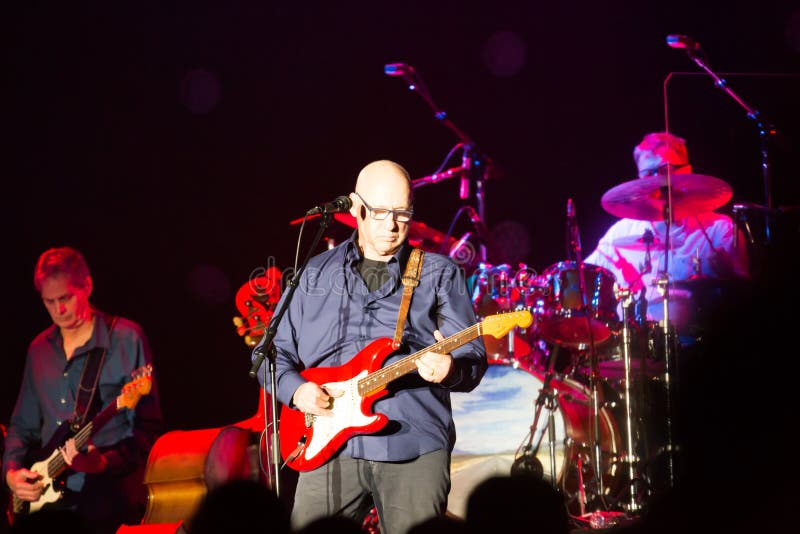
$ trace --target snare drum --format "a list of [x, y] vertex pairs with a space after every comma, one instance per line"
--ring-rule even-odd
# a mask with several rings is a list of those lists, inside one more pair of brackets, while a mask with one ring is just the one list
[[[569, 348], [585, 348], [591, 343], [600, 344], [608, 340], [611, 334], [609, 325], [617, 320], [617, 301], [615, 293], [616, 278], [612, 272], [602, 267], [586, 263], [578, 264], [572, 261], [563, 261], [549, 267], [536, 279], [536, 285], [541, 288], [539, 300], [536, 304], [537, 314], [540, 318], [539, 330], [542, 336], [551, 342]], [[581, 290], [579, 272], [583, 272], [584, 295]]]
[[[470, 492], [483, 480], [496, 475], [509, 475], [516, 455], [521, 447], [528, 442], [535, 415], [535, 404], [543, 385], [544, 376], [536, 372], [496, 362], [489, 366], [480, 384], [470, 393], [451, 393], [451, 399], [457, 438], [451, 459], [451, 488], [448, 500], [448, 514], [465, 519], [467, 502]], [[592, 439], [590, 395], [584, 386], [568, 378], [551, 381], [558, 397], [558, 403], [554, 411], [556, 479], [568, 498], [571, 512], [580, 513], [577, 468], [581, 465], [584, 484], [590, 480]], [[600, 414], [602, 463], [607, 493], [616, 487], [617, 467], [615, 460], [620, 450], [622, 442], [614, 414], [601, 403]], [[545, 478], [552, 479], [547, 429], [548, 423], [548, 410], [542, 409], [532, 443], [541, 438], [537, 456], [543, 467]]]

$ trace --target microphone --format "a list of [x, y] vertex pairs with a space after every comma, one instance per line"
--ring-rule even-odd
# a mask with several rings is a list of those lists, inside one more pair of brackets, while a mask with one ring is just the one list
[[417, 89], [417, 84], [414, 78], [415, 72], [413, 67], [405, 63], [391, 63], [384, 66], [384, 73], [389, 76], [400, 76], [408, 86], [408, 89], [413, 91]]
[[391, 63], [384, 66], [384, 73], [389, 76], [405, 76], [413, 73], [413, 68], [405, 63]]
[[486, 225], [477, 212], [472, 206], [466, 205], [465, 209], [477, 233], [477, 237], [485, 244], [487, 244], [490, 238], [488, 229]]
[[349, 211], [352, 205], [352, 201], [346, 194], [338, 197], [333, 201], [324, 203], [309, 210], [305, 215], [327, 214], [345, 212]]
[[700, 49], [700, 44], [693, 39], [685, 35], [677, 34], [672, 34], [666, 36], [666, 42], [670, 47], [678, 49], [685, 49], [694, 51]]
[[462, 156], [462, 166], [463, 170], [461, 174], [459, 194], [461, 199], [467, 199], [469, 195], [469, 184], [471, 169], [471, 162], [470, 151], [466, 146]]
[[580, 236], [575, 214], [574, 204], [572, 198], [569, 198], [567, 202], [566, 212], [567, 222], [567, 254], [570, 259], [579, 263], [581, 262], [581, 245]]

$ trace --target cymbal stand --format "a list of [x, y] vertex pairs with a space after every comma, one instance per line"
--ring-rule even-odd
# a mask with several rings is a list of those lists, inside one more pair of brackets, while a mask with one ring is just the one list
[[658, 290], [662, 297], [663, 311], [663, 320], [662, 324], [664, 344], [665, 368], [664, 380], [665, 388], [665, 408], [666, 412], [665, 423], [666, 438], [665, 449], [667, 461], [667, 474], [669, 487], [673, 488], [675, 484], [675, 469], [672, 410], [672, 378], [674, 371], [674, 366], [672, 346], [672, 334], [669, 317], [669, 302], [670, 298], [669, 283], [669, 257], [671, 249], [671, 235], [670, 235], [672, 219], [671, 208], [671, 187], [670, 176], [668, 172], [665, 196], [667, 200], [664, 206], [665, 238], [664, 269], [659, 273], [656, 283]]
[[[600, 378], [599, 369], [599, 361], [595, 344], [591, 321], [591, 319], [587, 314], [586, 318], [588, 335], [590, 339], [590, 366], [591, 370], [590, 381], [591, 408], [592, 424], [592, 461], [594, 468], [597, 486], [598, 498], [605, 508], [605, 503], [603, 498], [604, 490], [602, 471], [602, 457], [600, 433], [599, 392], [598, 386]], [[583, 262], [579, 267], [579, 276], [581, 288], [581, 292], [584, 297], [584, 303], [586, 298], [585, 285], [583, 279]]]
[[626, 414], [626, 448], [627, 452], [625, 460], [628, 469], [630, 492], [629, 491], [628, 511], [634, 512], [640, 509], [637, 499], [636, 482], [638, 478], [636, 470], [634, 466], [637, 461], [634, 451], [633, 438], [633, 418], [631, 396], [631, 335], [628, 314], [628, 310], [632, 300], [632, 293], [629, 289], [617, 288], [617, 298], [622, 304], [622, 339], [624, 371], [624, 394]]

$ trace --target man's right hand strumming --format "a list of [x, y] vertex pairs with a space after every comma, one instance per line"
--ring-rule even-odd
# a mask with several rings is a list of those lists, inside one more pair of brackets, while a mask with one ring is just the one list
[[27, 469], [22, 468], [15, 470], [9, 470], [6, 476], [6, 481], [13, 494], [19, 499], [25, 501], [34, 502], [39, 499], [44, 489], [41, 475]]
[[320, 416], [333, 416], [332, 405], [333, 407], [333, 399], [341, 396], [344, 392], [342, 391], [324, 388], [313, 382], [307, 382], [296, 389], [292, 401], [295, 407], [302, 412]]

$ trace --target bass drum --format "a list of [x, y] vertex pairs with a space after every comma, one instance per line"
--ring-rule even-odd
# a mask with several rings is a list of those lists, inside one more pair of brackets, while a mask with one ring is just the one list
[[[451, 399], [457, 436], [451, 460], [451, 488], [448, 501], [448, 515], [465, 519], [468, 497], [474, 488], [489, 477], [509, 475], [520, 450], [528, 443], [535, 415], [537, 397], [544, 384], [543, 375], [533, 370], [492, 362], [478, 387], [468, 393], [451, 393]], [[570, 513], [581, 514], [581, 498], [590, 499], [593, 489], [591, 409], [589, 392], [583, 385], [568, 378], [560, 378], [551, 382], [559, 398], [554, 417], [556, 430], [555, 449], [556, 479], [567, 497]], [[602, 467], [605, 493], [610, 495], [619, 488], [617, 458], [620, 453], [622, 440], [615, 416], [606, 405], [614, 405], [601, 400], [600, 418]], [[542, 409], [532, 443], [542, 437], [536, 458], [542, 465], [545, 479], [552, 479], [547, 428], [549, 411]]]

